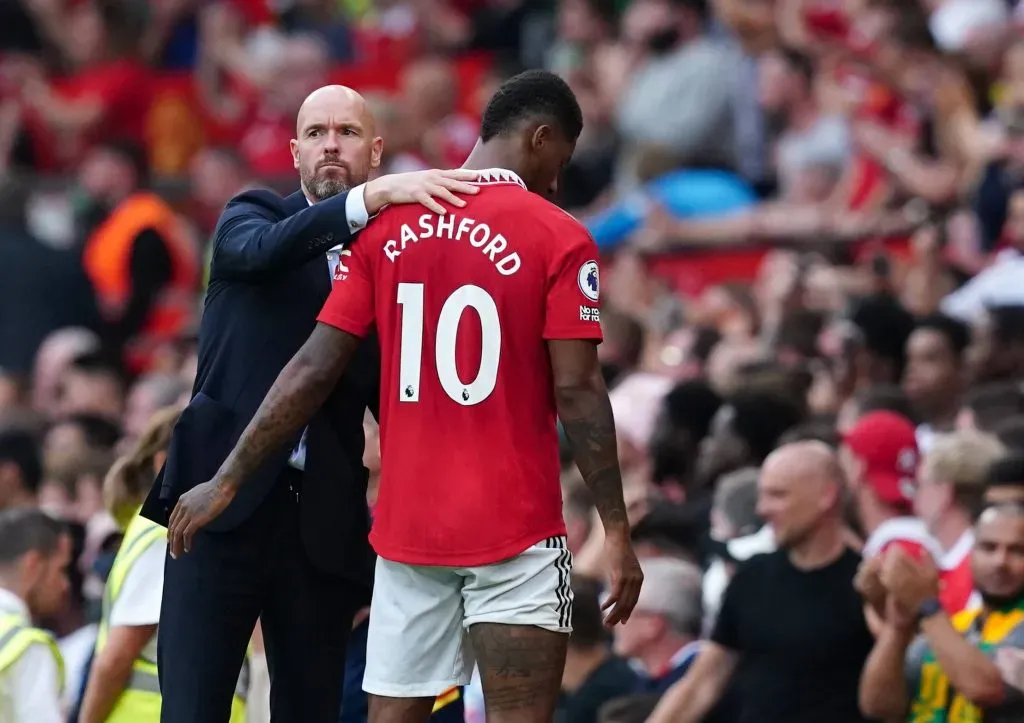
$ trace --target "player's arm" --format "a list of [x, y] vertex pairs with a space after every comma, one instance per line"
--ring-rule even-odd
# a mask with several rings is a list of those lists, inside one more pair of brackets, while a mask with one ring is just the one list
[[664, 695], [646, 723], [697, 723], [703, 720], [720, 699], [737, 666], [739, 658], [737, 653], [712, 641], [703, 642], [698, 657], [682, 679], [675, 683]]
[[612, 624], [627, 620], [637, 600], [643, 576], [632, 548], [620, 473], [612, 408], [598, 362], [597, 344], [601, 339], [599, 307], [597, 248], [587, 232], [573, 219], [557, 210], [545, 231], [558, 241], [560, 248], [549, 261], [544, 334], [548, 347], [557, 413], [574, 459], [585, 482], [591, 491], [605, 532], [605, 555], [611, 576], [611, 594], [604, 606], [610, 609], [605, 622]]
[[617, 452], [616, 436], [611, 404], [601, 372], [595, 343], [590, 340], [548, 340], [548, 347], [553, 376], [556, 407], [573, 457], [594, 498], [595, 506], [607, 533], [629, 535], [629, 530]]
[[324, 323], [318, 323], [308, 340], [281, 372], [237, 444], [218, 472], [218, 479], [229, 488], [235, 490], [262, 464], [270, 453], [281, 448], [306, 425], [325, 401], [337, 383], [361, 341], [360, 337]]

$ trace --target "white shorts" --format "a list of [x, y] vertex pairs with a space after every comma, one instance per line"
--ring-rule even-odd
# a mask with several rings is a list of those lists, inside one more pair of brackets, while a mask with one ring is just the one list
[[437, 696], [452, 687], [468, 685], [475, 665], [467, 630], [477, 622], [533, 626], [567, 634], [571, 632], [572, 594], [570, 584], [572, 558], [563, 536], [547, 538], [514, 557], [492, 565], [463, 568], [398, 564], [378, 557], [369, 620], [366, 661], [363, 689], [370, 694], [401, 698]]

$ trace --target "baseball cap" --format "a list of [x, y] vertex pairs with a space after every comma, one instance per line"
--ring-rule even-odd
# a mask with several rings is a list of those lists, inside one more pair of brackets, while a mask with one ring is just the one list
[[864, 476], [881, 500], [891, 504], [904, 505], [912, 501], [916, 487], [916, 473], [919, 457], [915, 426], [909, 419], [894, 412], [881, 410], [866, 414], [857, 421], [842, 440], [864, 465]]

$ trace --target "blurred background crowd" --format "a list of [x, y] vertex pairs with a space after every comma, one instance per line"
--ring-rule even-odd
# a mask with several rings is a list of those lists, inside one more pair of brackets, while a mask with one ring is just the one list
[[[759, 468], [774, 450], [788, 442], [816, 439], [840, 451], [845, 474], [845, 534], [853, 550], [891, 520], [915, 521], [939, 571], [970, 559], [972, 518], [989, 487], [1024, 492], [1024, 3], [1004, 0], [5, 0], [0, 12], [0, 507], [37, 505], [71, 524], [75, 539], [71, 600], [49, 623], [66, 653], [70, 710], [93, 644], [103, 588], [125, 521], [159, 458], [160, 435], [145, 434], [156, 414], [188, 402], [196, 367], [195, 345], [209, 235], [226, 200], [252, 184], [292, 191], [296, 182], [288, 147], [298, 106], [311, 89], [332, 81], [355, 87], [370, 98], [384, 139], [386, 172], [459, 166], [477, 139], [478, 113], [498, 83], [524, 67], [545, 67], [564, 75], [579, 97], [586, 126], [563, 182], [560, 203], [588, 226], [604, 253], [601, 360], [615, 411], [626, 494], [648, 579], [636, 616], [610, 641], [592, 614], [600, 591], [585, 578], [601, 579], [600, 534], [586, 489], [568, 465], [563, 483], [570, 543], [577, 557], [577, 629], [564, 684], [566, 721], [642, 720], [651, 707], [603, 706], [623, 694], [662, 692], [686, 670], [695, 643], [708, 632], [731, 576], [752, 554], [774, 549], [773, 528], [813, 524], [759, 503]], [[1023, 538], [999, 569], [1024, 593]], [[379, 470], [375, 431], [368, 419], [366, 466]], [[466, 694], [466, 718], [482, 717], [472, 690]]]

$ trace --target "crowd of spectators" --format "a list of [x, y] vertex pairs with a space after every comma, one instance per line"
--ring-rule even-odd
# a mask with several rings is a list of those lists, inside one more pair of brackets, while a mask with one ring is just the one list
[[[1024, 475], [1024, 3], [1008, 0], [203, 0], [7, 0], [0, 13], [0, 507], [39, 506], [69, 523], [74, 533], [71, 601], [48, 625], [60, 638], [68, 664], [68, 708], [75, 706], [124, 512], [104, 503], [123, 498], [103, 484], [115, 460], [133, 454], [154, 413], [188, 401], [196, 369], [195, 342], [208, 237], [224, 202], [247, 185], [294, 186], [289, 141], [301, 99], [327, 81], [352, 85], [369, 97], [384, 141], [386, 172], [459, 165], [477, 140], [477, 113], [498, 83], [520, 68], [543, 66], [562, 74], [577, 93], [586, 123], [558, 202], [588, 225], [603, 252], [601, 358], [615, 413], [626, 497], [646, 580], [636, 614], [610, 638], [600, 624], [601, 538], [583, 481], [567, 466], [563, 482], [568, 539], [576, 558], [574, 628], [560, 714], [567, 723], [653, 719], [735, 721], [859, 720], [859, 715], [951, 721], [1019, 720], [1024, 656]], [[932, 596], [941, 599], [946, 627], [917, 615]], [[366, 465], [379, 469], [375, 429], [368, 418]], [[466, 690], [466, 720], [483, 719], [479, 694]]]

